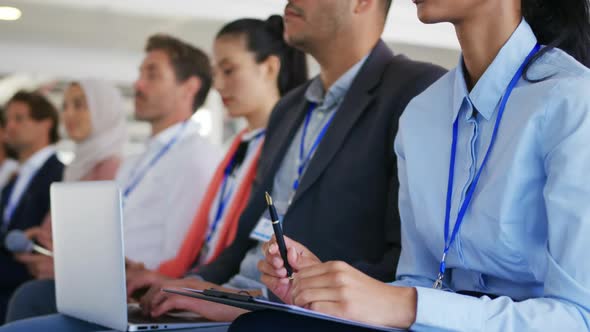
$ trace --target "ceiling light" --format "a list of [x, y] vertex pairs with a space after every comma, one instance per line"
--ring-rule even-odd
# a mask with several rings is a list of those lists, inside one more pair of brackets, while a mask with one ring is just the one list
[[21, 17], [22, 13], [21, 12], [18, 8], [12, 7], [0, 6], [0, 20], [5, 20], [12, 21], [17, 20]]

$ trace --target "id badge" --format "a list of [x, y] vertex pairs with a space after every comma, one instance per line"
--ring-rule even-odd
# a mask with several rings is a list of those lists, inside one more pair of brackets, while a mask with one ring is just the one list
[[273, 234], [274, 234], [270, 218], [265, 215], [263, 215], [260, 219], [253, 231], [249, 234], [251, 239], [263, 242], [267, 242], [271, 239]]
[[[251, 232], [249, 237], [254, 240], [262, 242], [267, 242], [271, 239], [274, 234], [274, 232], [268, 210], [265, 211], [259, 220], [255, 228]], [[282, 223], [283, 218], [286, 208], [287, 204], [283, 204], [280, 202], [275, 202], [275, 207], [278, 213], [279, 219]]]

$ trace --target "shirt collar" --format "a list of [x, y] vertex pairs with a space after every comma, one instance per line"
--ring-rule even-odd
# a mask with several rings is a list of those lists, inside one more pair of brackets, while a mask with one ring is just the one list
[[331, 86], [326, 93], [325, 93], [322, 81], [319, 75], [315, 77], [306, 90], [305, 97], [309, 102], [323, 106], [324, 109], [329, 109], [338, 103], [345, 95], [349, 89], [352, 83], [368, 57], [367, 55], [349, 69], [335, 82]]
[[36, 170], [42, 167], [45, 163], [55, 152], [55, 147], [51, 145], [36, 152], [27, 160], [23, 164], [21, 169], [23, 170], [28, 169], [32, 170]]
[[252, 130], [251, 130], [243, 134], [241, 138], [241, 141], [245, 142], [249, 141], [263, 133], [265, 130], [265, 128], [260, 128]]
[[492, 63], [469, 94], [465, 79], [463, 57], [461, 57], [460, 62], [455, 71], [455, 77], [453, 99], [453, 121], [455, 121], [462, 105], [466, 98], [470, 100], [477, 111], [480, 114], [488, 121], [495, 112], [496, 108], [509, 85], [512, 78], [537, 42], [537, 40], [529, 24], [523, 19], [515, 31], [507, 42], [502, 48]]
[[[165, 146], [167, 144], [178, 134], [184, 124], [184, 120], [180, 122], [175, 124], [167, 128], [161, 132], [151, 138], [148, 144], [148, 148]], [[189, 119], [185, 129], [183, 133], [188, 132], [196, 123], [191, 119]]]

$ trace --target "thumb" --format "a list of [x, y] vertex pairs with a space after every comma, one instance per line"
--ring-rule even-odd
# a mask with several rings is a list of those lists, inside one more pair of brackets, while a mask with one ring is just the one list
[[288, 253], [288, 257], [289, 263], [294, 270], [298, 271], [304, 268], [314, 265], [318, 263], [315, 258], [308, 254], [306, 250], [298, 250], [294, 247], [290, 247]]

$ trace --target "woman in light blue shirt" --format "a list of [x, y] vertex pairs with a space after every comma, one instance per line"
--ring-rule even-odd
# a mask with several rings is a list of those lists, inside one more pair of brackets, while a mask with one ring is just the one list
[[[590, 25], [587, 0], [461, 0], [416, 0], [419, 18], [426, 23], [450, 22], [454, 24], [463, 54], [459, 65], [409, 104], [402, 118], [395, 144], [400, 178], [399, 208], [402, 222], [402, 252], [397, 271], [397, 281], [390, 285], [382, 284], [339, 262], [321, 263], [301, 245], [290, 241], [290, 263], [297, 272], [294, 282], [288, 283], [276, 244], [267, 243], [267, 259], [260, 264], [265, 283], [286, 302], [366, 323], [416, 330], [509, 331], [582, 331], [590, 328], [590, 207], [590, 69]], [[235, 325], [252, 323], [256, 317], [252, 315]]]

